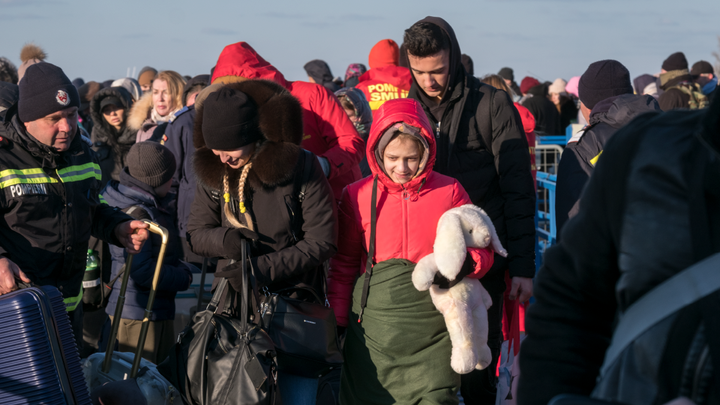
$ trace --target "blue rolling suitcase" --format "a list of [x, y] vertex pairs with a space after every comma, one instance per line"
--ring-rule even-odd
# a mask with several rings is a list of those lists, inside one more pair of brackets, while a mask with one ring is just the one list
[[26, 288], [0, 296], [0, 404], [6, 405], [17, 404], [52, 404], [83, 405], [92, 404], [86, 384], [69, 318], [67, 314], [61, 293], [54, 287], [50, 286]]

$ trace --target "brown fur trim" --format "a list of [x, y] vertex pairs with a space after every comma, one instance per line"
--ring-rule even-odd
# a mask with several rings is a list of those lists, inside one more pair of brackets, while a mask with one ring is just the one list
[[137, 102], [135, 102], [131, 110], [127, 119], [127, 126], [133, 130], [139, 130], [142, 126], [142, 125], [148, 118], [153, 107], [152, 97], [152, 93], [148, 92], [141, 97]]
[[29, 60], [36, 59], [41, 61], [45, 60], [47, 56], [43, 49], [36, 45], [32, 43], [27, 43], [29, 44], [24, 45], [22, 49], [20, 54], [20, 58], [23, 64]]
[[[265, 139], [253, 158], [253, 166], [248, 176], [248, 181], [251, 187], [272, 187], [285, 183], [291, 179], [301, 151], [300, 144], [302, 140], [303, 125], [302, 120], [302, 106], [285, 88], [274, 82], [263, 80], [248, 80], [226, 85], [251, 97], [258, 106], [259, 124]], [[204, 108], [196, 106], [196, 117], [194, 125], [193, 142], [196, 149], [194, 159], [196, 175], [201, 184], [216, 189], [222, 189], [222, 177], [225, 171], [225, 166], [205, 145], [202, 129]], [[242, 169], [230, 169], [229, 184], [237, 184]]]
[[[298, 160], [301, 149], [299, 145], [283, 142], [267, 142], [261, 146], [253, 161], [253, 166], [250, 173], [255, 173], [262, 184], [267, 187], [274, 187], [285, 183], [291, 179], [293, 172]], [[257, 187], [251, 183], [251, 186]]]

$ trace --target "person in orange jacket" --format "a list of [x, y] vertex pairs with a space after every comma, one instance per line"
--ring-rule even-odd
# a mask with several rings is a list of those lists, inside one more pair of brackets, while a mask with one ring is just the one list
[[219, 57], [211, 79], [212, 83], [231, 83], [251, 79], [263, 79], [275, 82], [283, 86], [300, 101], [303, 109], [303, 138], [301, 146], [316, 155], [331, 186], [335, 199], [339, 201], [344, 187], [360, 179], [361, 175], [358, 163], [362, 160], [364, 143], [335, 96], [322, 85], [299, 81], [287, 81], [275, 67], [265, 60], [247, 42], [239, 42], [225, 47]]
[[359, 78], [359, 83], [355, 86], [364, 93], [369, 103], [374, 116], [376, 112], [384, 102], [391, 99], [406, 98], [409, 91], [412, 85], [412, 78], [409, 68], [398, 66], [399, 60], [399, 49], [397, 43], [391, 39], [383, 39], [373, 46], [369, 55], [369, 62], [370, 70], [366, 72]]

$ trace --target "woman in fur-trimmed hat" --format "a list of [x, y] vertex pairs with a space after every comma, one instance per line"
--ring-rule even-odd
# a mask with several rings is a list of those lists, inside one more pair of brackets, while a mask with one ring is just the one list
[[[195, 103], [197, 113], [194, 130], [194, 165], [198, 184], [188, 223], [189, 244], [196, 254], [207, 257], [222, 257], [215, 277], [225, 277], [238, 292], [242, 286], [240, 264], [227, 265], [227, 259], [241, 260], [241, 240], [248, 240], [250, 260], [255, 281], [259, 288], [266, 287], [271, 292], [290, 287], [310, 287], [322, 297], [324, 278], [323, 263], [335, 254], [337, 236], [335, 203], [332, 191], [316, 157], [299, 146], [303, 135], [301, 103], [279, 84], [263, 80], [248, 80], [238, 83], [211, 86], [202, 91]], [[285, 404], [314, 403], [318, 380], [279, 373], [279, 385]], [[305, 183], [304, 199], [299, 198], [301, 183]], [[313, 402], [295, 402], [303, 398]]]

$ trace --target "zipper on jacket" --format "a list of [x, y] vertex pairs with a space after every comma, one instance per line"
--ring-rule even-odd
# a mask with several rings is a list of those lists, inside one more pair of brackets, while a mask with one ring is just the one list
[[435, 134], [437, 140], [438, 139], [440, 138], [440, 132], [441, 122], [439, 121], [436, 126], [436, 130]]

